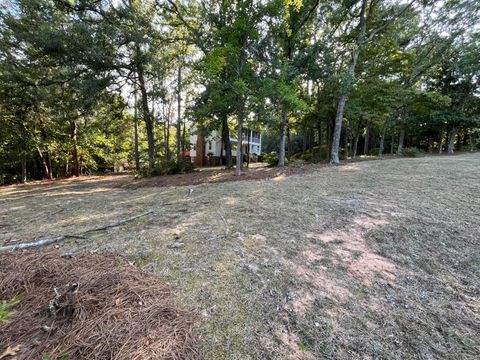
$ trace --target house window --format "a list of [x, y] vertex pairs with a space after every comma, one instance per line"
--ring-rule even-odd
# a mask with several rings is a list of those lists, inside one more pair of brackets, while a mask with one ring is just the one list
[[212, 148], [212, 143], [210, 140], [208, 143], [208, 150], [211, 150]]

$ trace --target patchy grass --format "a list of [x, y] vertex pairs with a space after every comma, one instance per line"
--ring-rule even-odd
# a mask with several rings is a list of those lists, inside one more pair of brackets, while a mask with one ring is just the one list
[[119, 227], [88, 234], [89, 239], [70, 240], [61, 244], [59, 251], [117, 251], [127, 255], [139, 266], [173, 285], [178, 303], [194, 309], [201, 316], [196, 328], [202, 336], [202, 349], [205, 359], [365, 359], [475, 359], [480, 357], [480, 245], [480, 154], [467, 154], [451, 157], [430, 157], [354, 163], [339, 167], [328, 167], [290, 176], [277, 176], [264, 180], [230, 182], [183, 187], [131, 187], [129, 177], [96, 178], [22, 187], [0, 188], [0, 244], [29, 240], [47, 235], [76, 234], [150, 210], [151, 214]]

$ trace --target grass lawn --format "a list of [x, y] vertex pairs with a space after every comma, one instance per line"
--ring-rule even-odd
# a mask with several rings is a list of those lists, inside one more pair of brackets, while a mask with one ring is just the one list
[[59, 244], [59, 252], [113, 251], [125, 254], [142, 269], [172, 284], [177, 303], [192, 309], [197, 313], [196, 327], [205, 359], [477, 359], [480, 352], [480, 153], [464, 155], [362, 162], [336, 167], [314, 168], [310, 171], [289, 176], [281, 175], [265, 179], [174, 187], [128, 186], [133, 180], [128, 176], [97, 177], [0, 188], [0, 246], [47, 236], [77, 234], [146, 212], [152, 212], [124, 225], [88, 233], [87, 239], [71, 239]]

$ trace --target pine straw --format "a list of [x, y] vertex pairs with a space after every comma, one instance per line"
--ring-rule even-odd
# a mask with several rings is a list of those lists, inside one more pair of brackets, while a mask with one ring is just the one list
[[[17, 359], [41, 359], [45, 357], [56, 359], [66, 356], [71, 359], [197, 359], [196, 340], [192, 334], [193, 318], [190, 312], [175, 307], [172, 302], [170, 289], [156, 277], [142, 272], [119, 256], [88, 254], [65, 258], [54, 251], [26, 251], [0, 255], [0, 299], [11, 299], [24, 292], [27, 296], [14, 308], [15, 312], [10, 323], [0, 325], [0, 353], [9, 346], [21, 345]], [[61, 288], [74, 281], [80, 284], [79, 290], [72, 301], [74, 308], [73, 315], [58, 314], [54, 316], [49, 309], [49, 301], [55, 297], [53, 287]]]

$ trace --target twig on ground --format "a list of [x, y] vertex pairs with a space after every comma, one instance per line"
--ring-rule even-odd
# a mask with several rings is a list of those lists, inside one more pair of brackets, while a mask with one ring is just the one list
[[123, 225], [136, 219], [147, 215], [151, 213], [153, 213], [153, 211], [149, 211], [131, 217], [114, 223], [105, 226], [92, 229], [85, 231], [84, 234], [86, 233], [98, 231], [106, 230], [113, 227], [117, 227]]
[[45, 238], [35, 241], [13, 245], [9, 245], [0, 247], [0, 253], [5, 252], [19, 250], [24, 249], [41, 247], [53, 244], [64, 240], [68, 238], [87, 239], [89, 238], [81, 235], [86, 234], [92, 232], [100, 231], [109, 229], [109, 228], [121, 226], [138, 218], [154, 212], [152, 211], [148, 211], [117, 222], [101, 227], [96, 228], [85, 231], [78, 235], [61, 235], [54, 237], [49, 237]]

